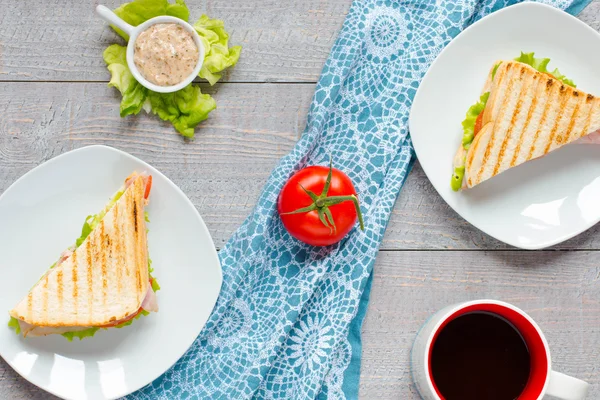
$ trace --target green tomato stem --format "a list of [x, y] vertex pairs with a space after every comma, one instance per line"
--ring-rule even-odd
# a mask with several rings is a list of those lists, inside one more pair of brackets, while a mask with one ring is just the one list
[[359, 221], [360, 229], [364, 231], [364, 224], [363, 217], [357, 196], [353, 194], [352, 195], [338, 196], [327, 196], [331, 184], [332, 174], [332, 161], [330, 157], [330, 168], [322, 193], [318, 196], [313, 192], [305, 188], [299, 183], [298, 183], [305, 193], [310, 197], [313, 202], [311, 205], [289, 212], [283, 213], [280, 215], [286, 215], [304, 213], [316, 210], [320, 220], [324, 226], [328, 227], [332, 234], [338, 230], [329, 207], [348, 201], [353, 201]]

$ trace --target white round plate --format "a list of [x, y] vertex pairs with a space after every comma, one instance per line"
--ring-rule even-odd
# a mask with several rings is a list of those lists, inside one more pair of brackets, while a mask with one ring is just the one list
[[522, 3], [496, 12], [482, 19], [458, 35], [438, 56], [423, 79], [413, 103], [409, 124], [411, 135], [419, 161], [432, 184], [447, 203], [466, 220], [489, 235], [508, 244], [525, 249], [539, 249], [559, 243], [584, 231], [600, 220], [600, 145], [571, 144], [542, 158], [512, 169], [473, 188], [459, 192], [453, 192], [450, 187], [453, 157], [461, 142], [462, 132], [461, 123], [469, 107], [478, 100], [489, 70], [496, 60], [515, 58], [523, 52], [535, 52], [536, 56], [550, 58], [550, 71], [556, 67], [575, 82], [581, 90], [600, 96], [600, 43], [600, 34], [571, 15], [546, 5], [533, 3]]
[[[112, 399], [126, 395], [150, 383], [174, 364], [191, 345], [205, 324], [214, 306], [221, 287], [222, 275], [214, 244], [204, 222], [191, 202], [179, 188], [155, 168], [124, 152], [106, 146], [90, 146], [66, 153], [47, 162], [24, 175], [0, 196], [0, 310], [4, 310], [0, 322], [0, 355], [23, 377], [48, 392], [67, 399]], [[149, 172], [153, 177], [153, 185], [147, 210], [150, 218], [148, 239], [150, 256], [153, 261], [154, 275], [162, 287], [157, 293], [160, 310], [136, 321], [130, 327], [98, 331], [94, 337], [70, 342], [58, 335], [24, 339], [7, 327], [8, 313], [57, 259], [61, 252], [72, 244], [80, 234], [82, 225], [87, 215], [99, 212], [133, 170]]]

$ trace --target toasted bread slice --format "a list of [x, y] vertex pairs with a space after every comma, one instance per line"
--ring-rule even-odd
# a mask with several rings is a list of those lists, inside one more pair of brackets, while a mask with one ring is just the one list
[[515, 61], [503, 61], [498, 68], [490, 88], [490, 95], [486, 104], [482, 121], [485, 128], [480, 131], [468, 150], [465, 163], [465, 176], [466, 186], [470, 188], [513, 167], [546, 154], [600, 129], [600, 99], [564, 84], [550, 75], [540, 72], [526, 64]]
[[36, 327], [99, 327], [127, 318], [139, 310], [149, 288], [147, 237], [144, 212], [146, 184], [143, 177], [137, 176], [114, 205], [106, 214], [81, 245], [69, 257], [47, 273], [18, 304], [10, 313], [12, 317]]

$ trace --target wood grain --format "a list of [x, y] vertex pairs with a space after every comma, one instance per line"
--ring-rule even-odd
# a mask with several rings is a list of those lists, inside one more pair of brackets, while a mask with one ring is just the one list
[[251, 211], [265, 181], [276, 162], [291, 149], [303, 128], [304, 119], [313, 89], [312, 85], [295, 85], [223, 84], [207, 90], [217, 98], [218, 107], [198, 131], [196, 140], [184, 140], [168, 123], [164, 123], [153, 116], [145, 115], [123, 119], [119, 117], [119, 100], [114, 89], [109, 88], [103, 83], [0, 83], [0, 92], [8, 94], [0, 99], [0, 193], [27, 171], [47, 160], [71, 149], [92, 144], [105, 144], [121, 149], [141, 158], [159, 168], [182, 189], [201, 212], [219, 248]]
[[0, 399], [7, 400], [47, 400], [60, 399], [57, 397], [53, 396], [41, 389], [25, 380], [19, 375], [0, 357]]
[[[217, 0], [187, 1], [194, 21], [202, 12], [225, 21], [233, 43], [244, 47], [239, 64], [224, 76], [227, 83], [204, 89], [216, 97], [219, 107], [202, 126], [195, 141], [184, 141], [169, 125], [146, 115], [124, 119], [118, 118], [118, 95], [104, 84], [109, 78], [101, 54], [106, 45], [123, 42], [95, 16], [94, 9], [100, 1], [32, 0], [25, 2], [0, 0], [0, 82], [0, 148], [0, 194], [28, 170], [71, 149], [91, 144], [106, 144], [126, 151], [156, 166], [184, 190], [203, 216], [219, 248], [250, 212], [271, 169], [292, 147], [302, 131], [315, 83], [352, 0], [316, 0], [296, 1], [250, 0], [235, 3]], [[595, 250], [600, 249], [599, 226], [556, 247], [578, 251], [506, 252], [507, 246], [478, 231], [451, 210], [436, 193], [417, 162], [402, 191], [392, 215], [382, 248], [376, 267], [370, 306], [363, 331], [363, 355], [360, 397], [367, 399], [418, 399], [410, 377], [408, 354], [417, 330], [427, 316], [448, 303], [486, 297], [510, 301], [529, 312], [543, 328], [552, 347], [554, 368], [591, 382], [590, 399], [600, 398], [599, 356], [600, 324], [600, 273]], [[23, 380], [0, 358], [0, 399], [50, 399], [54, 397]], [[600, 0], [596, 0], [578, 16], [596, 30], [600, 29]], [[114, 9], [122, 1], [101, 1]]]
[[[333, 42], [351, 4], [351, 0], [313, 0], [297, 1], [255, 0], [239, 2], [212, 0], [188, 0], [187, 4], [190, 11], [190, 21], [195, 22], [202, 13], [225, 21], [231, 45], [243, 45], [242, 56], [238, 64], [224, 80], [231, 81], [271, 82], [275, 81], [316, 82]], [[95, 13], [96, 4], [103, 3], [113, 9], [125, 1], [116, 0], [98, 1], [40, 0], [18, 1], [2, 0], [0, 7], [0, 80], [87, 81], [108, 81], [109, 75], [102, 57], [103, 50], [112, 43], [125, 43]]]
[[[117, 92], [101, 83], [0, 83], [0, 92], [7, 94], [0, 99], [0, 193], [26, 172], [47, 160], [74, 148], [94, 144], [105, 144], [124, 150], [154, 165], [182, 188], [203, 216], [218, 247], [222, 246], [251, 211], [266, 180], [279, 158], [289, 152], [304, 128], [305, 118], [314, 87], [310, 85], [278, 84], [224, 84], [205, 89], [216, 97], [219, 106], [201, 126], [194, 141], [184, 140], [167, 124], [145, 114], [123, 119], [119, 117]], [[439, 196], [417, 163], [402, 191], [392, 215], [381, 249], [504, 249], [509, 247], [476, 229], [454, 212]], [[558, 246], [562, 249], [600, 249], [600, 225]]]
[[[314, 0], [296, 1], [252, 0], [237, 2], [214, 0], [190, 0], [186, 2], [191, 12], [190, 20], [194, 21], [203, 13], [224, 20], [231, 35], [231, 44], [244, 46], [239, 64], [225, 76], [224, 80], [232, 82], [316, 82], [325, 60], [349, 9], [352, 0]], [[39, 0], [19, 1], [1, 0], [0, 8], [0, 80], [63, 81], [108, 81], [109, 76], [101, 55], [104, 49], [112, 43], [123, 43], [121, 39], [96, 16], [94, 10], [99, 1]], [[596, 29], [600, 28], [600, 0], [595, 1], [580, 14], [581, 19]], [[108, 0], [100, 2], [115, 9], [123, 1], [117, 0]]]

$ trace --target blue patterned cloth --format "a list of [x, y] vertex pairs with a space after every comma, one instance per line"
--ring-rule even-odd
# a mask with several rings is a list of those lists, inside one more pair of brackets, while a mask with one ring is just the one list
[[[357, 398], [361, 355], [360, 330], [367, 306], [374, 262], [396, 199], [415, 158], [408, 132], [409, 109], [419, 83], [430, 64], [448, 42], [469, 24], [514, 1], [356, 0], [353, 5], [323, 70], [310, 109], [306, 131], [290, 154], [282, 159], [271, 175], [254, 211], [219, 253], [224, 275], [224, 285], [215, 309], [206, 326], [193, 345], [176, 365], [153, 383], [132, 395], [130, 399], [230, 399], [263, 398], [270, 399]], [[289, 236], [276, 213], [276, 201], [283, 184], [297, 169], [314, 164], [327, 165], [330, 153], [336, 167], [348, 174], [357, 188], [365, 219], [365, 232], [355, 229], [339, 244], [325, 248], [309, 247]], [[579, 12], [589, 1], [550, 0], [549, 3], [574, 13]]]

